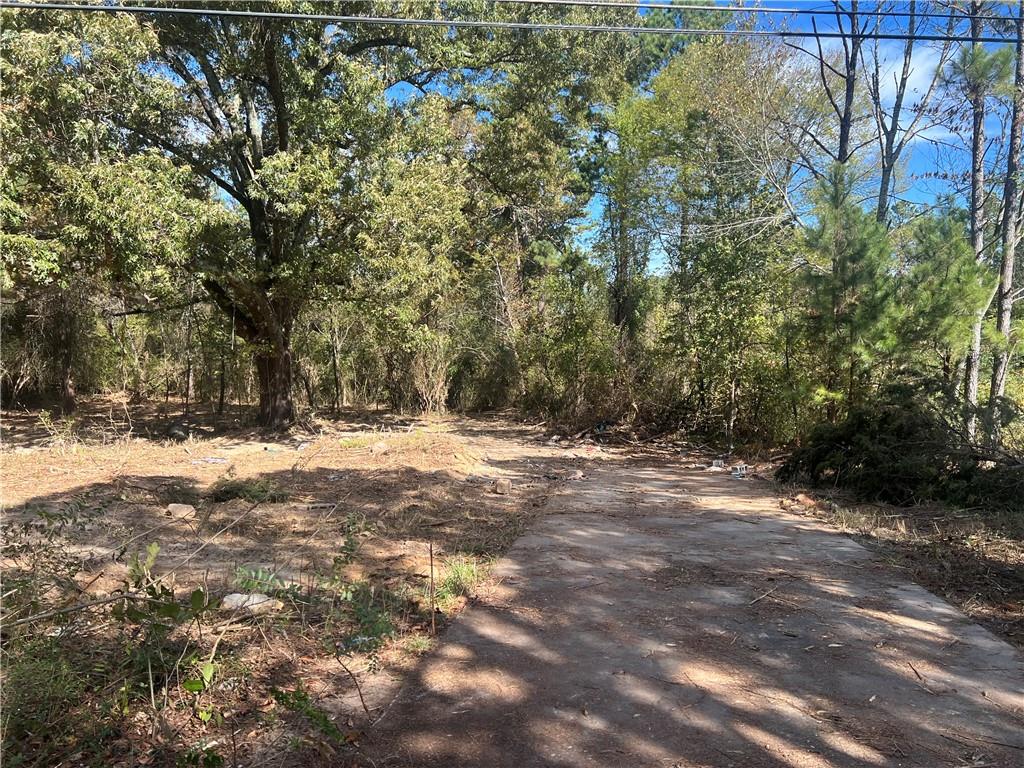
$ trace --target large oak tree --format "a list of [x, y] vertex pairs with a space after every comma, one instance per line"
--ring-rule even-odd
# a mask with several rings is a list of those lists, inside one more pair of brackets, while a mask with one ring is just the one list
[[[365, 247], [365, 233], [373, 204], [371, 175], [388, 164], [379, 162], [393, 132], [402, 130], [401, 115], [409, 102], [429, 92], [442, 96], [453, 114], [463, 110], [473, 119], [493, 121], [540, 104], [545, 119], [558, 126], [583, 113], [606, 78], [587, 76], [602, 69], [597, 63], [630, 48], [627, 42], [595, 47], [582, 36], [543, 36], [524, 31], [502, 32], [335, 23], [330, 20], [152, 13], [133, 16], [133, 23], [118, 22], [122, 37], [144, 42], [147, 51], [117, 84], [118, 92], [97, 116], [124, 142], [126, 152], [158, 152], [210, 188], [211, 203], [227, 212], [211, 218], [201, 245], [186, 265], [252, 348], [259, 393], [259, 421], [267, 427], [282, 427], [294, 419], [292, 339], [296, 319], [311, 299], [349, 281]], [[369, 3], [234, 3], [230, 10], [272, 10], [322, 14], [372, 14]], [[506, 14], [527, 18], [575, 20], [588, 11], [509, 9]], [[445, 7], [451, 16], [479, 17], [483, 5], [472, 2]], [[27, 26], [69, 23], [66, 13], [33, 14]], [[86, 39], [83, 58], [99, 55]], [[89, 83], [89, 72], [83, 68], [77, 82]], [[122, 44], [105, 38], [103, 45]]]

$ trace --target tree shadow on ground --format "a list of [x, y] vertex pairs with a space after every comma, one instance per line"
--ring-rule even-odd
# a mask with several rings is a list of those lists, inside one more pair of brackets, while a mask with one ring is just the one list
[[499, 565], [500, 585], [455, 622], [436, 653], [415, 671], [396, 704], [368, 738], [367, 753], [352, 765], [425, 766], [746, 766], [1017, 765], [1021, 757], [1020, 656], [939, 600], [903, 580], [850, 540], [812, 521], [784, 514], [763, 501], [764, 487], [627, 460], [598, 462], [556, 514], [538, 521]]
[[[493, 474], [513, 479], [513, 495], [494, 494], [490, 477], [473, 478], [394, 467], [354, 470], [343, 466], [283, 470], [257, 475], [291, 492], [294, 501], [256, 506], [199, 504], [197, 518], [168, 522], [159, 489], [169, 486], [193, 491], [190, 479], [157, 474], [127, 477], [34, 498], [25, 507], [54, 507], [72, 497], [114, 516], [114, 525], [81, 532], [91, 567], [125, 563], [127, 538], [141, 550], [150, 538], [165, 547], [157, 573], [173, 568], [181, 588], [198, 578], [224, 589], [238, 564], [270, 567], [298, 580], [329, 567], [343, 548], [354, 516], [373, 534], [363, 541], [361, 576], [381, 585], [412, 571], [421, 583], [428, 541], [440, 556], [463, 551], [492, 556], [507, 552], [493, 587], [446, 631], [437, 649], [410, 670], [397, 700], [369, 690], [371, 717], [361, 716], [350, 679], [335, 667], [317, 673], [320, 700], [342, 699], [359, 730], [361, 750], [337, 746], [329, 755], [303, 746], [289, 752], [260, 741], [261, 714], [252, 701], [240, 706], [230, 728], [255, 731], [241, 750], [247, 759], [271, 755], [301, 765], [448, 766], [748, 766], [1017, 765], [1020, 757], [1020, 658], [962, 616], [876, 562], [864, 549], [813, 521], [779, 512], [767, 488], [610, 452], [592, 460], [515, 455], [512, 450], [489, 461]], [[286, 673], [266, 671], [266, 681], [308, 677], [311, 670], [290, 660]], [[143, 495], [114, 514], [108, 507], [132, 485]], [[496, 426], [480, 430], [485, 437], [505, 439], [509, 431]], [[582, 482], [567, 479], [573, 467], [586, 473]]]

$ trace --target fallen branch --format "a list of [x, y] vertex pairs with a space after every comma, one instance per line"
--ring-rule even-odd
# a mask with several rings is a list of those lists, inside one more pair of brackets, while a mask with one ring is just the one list
[[368, 718], [372, 716], [366, 703], [359, 683], [356, 677], [346, 664], [342, 661], [339, 653], [336, 653], [336, 658], [338, 662], [353, 682], [363, 709]]
[[780, 587], [776, 586], [771, 589], [758, 597], [751, 601], [748, 605], [753, 605], [775, 592]]
[[148, 600], [153, 599], [140, 593], [123, 593], [117, 595], [86, 602], [74, 604], [41, 612], [18, 620], [5, 626], [14, 627], [59, 615], [70, 613], [125, 599]]

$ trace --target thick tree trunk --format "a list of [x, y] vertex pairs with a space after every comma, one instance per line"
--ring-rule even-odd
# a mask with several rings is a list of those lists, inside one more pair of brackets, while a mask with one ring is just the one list
[[[985, 213], [984, 209], [985, 183], [984, 153], [985, 149], [985, 99], [984, 84], [972, 83], [972, 154], [970, 220], [970, 234], [975, 259], [980, 262], [984, 257], [984, 243]], [[975, 316], [969, 348], [965, 362], [964, 410], [965, 430], [968, 438], [974, 441], [977, 431], [977, 410], [983, 322], [987, 306], [978, 310]], [[982, 34], [982, 23], [978, 15], [981, 11], [981, 3], [971, 2], [971, 37], [976, 41]], [[980, 50], [981, 43], [974, 42], [975, 50]]]
[[259, 391], [259, 421], [262, 426], [279, 430], [289, 425], [294, 419], [294, 406], [292, 396], [292, 357], [290, 348], [288, 344], [267, 349], [259, 349], [254, 355], [254, 363], [256, 368]]
[[1020, 199], [1020, 187], [1019, 182], [1022, 133], [1024, 126], [1024, 17], [1024, 0], [1019, 1], [1016, 25], [1016, 54], [1015, 83], [1010, 136], [1004, 192], [1004, 203], [1000, 278], [996, 296], [997, 303], [996, 328], [1003, 341], [995, 356], [990, 387], [989, 412], [993, 439], [997, 438], [1000, 426], [998, 400], [1004, 395], [1011, 350], [1010, 340], [1013, 303], [1013, 284], [1018, 232], [1018, 211]]

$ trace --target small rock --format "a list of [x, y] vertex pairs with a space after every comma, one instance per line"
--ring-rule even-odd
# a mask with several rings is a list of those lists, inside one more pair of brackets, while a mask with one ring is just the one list
[[261, 593], [230, 593], [223, 598], [220, 606], [222, 610], [237, 610], [244, 609], [254, 615], [258, 615], [270, 613], [280, 610], [284, 606], [283, 602]]
[[166, 512], [169, 516], [179, 516], [194, 515], [196, 512], [195, 507], [189, 504], [177, 503], [172, 503], [167, 505]]
[[388, 452], [389, 448], [387, 444], [383, 441], [379, 441], [370, 446], [370, 453], [374, 455], [384, 454]]
[[575, 470], [567, 475], [566, 478], [567, 480], [574, 481], [582, 480], [584, 477], [584, 473], [580, 470]]
[[512, 481], [506, 478], [496, 480], [494, 487], [494, 492], [503, 495], [510, 493], [512, 490]]

